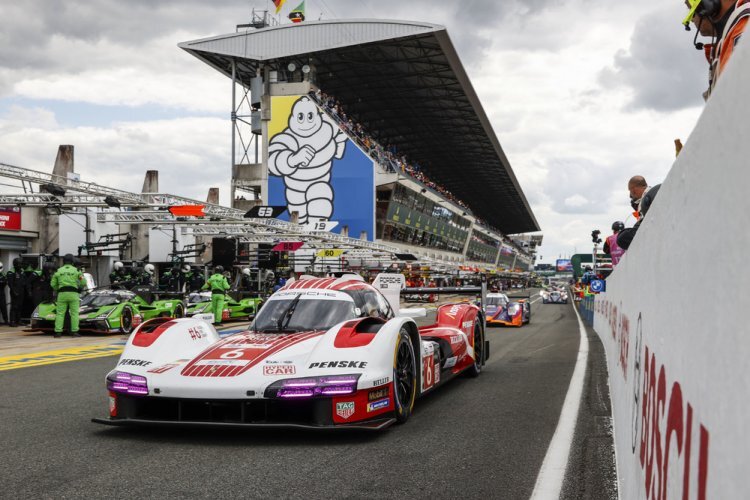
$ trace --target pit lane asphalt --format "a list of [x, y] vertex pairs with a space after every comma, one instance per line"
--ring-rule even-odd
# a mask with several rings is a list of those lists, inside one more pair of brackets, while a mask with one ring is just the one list
[[404, 425], [394, 426], [381, 433], [344, 433], [293, 431], [247, 431], [110, 428], [91, 423], [90, 418], [107, 414], [107, 399], [103, 379], [116, 360], [112, 357], [0, 372], [0, 496], [58, 498], [242, 497], [247, 498], [528, 498], [555, 428], [575, 363], [579, 341], [577, 320], [570, 305], [542, 305], [539, 301], [532, 306], [532, 323], [522, 328], [488, 328], [492, 356], [479, 379], [458, 378], [426, 398], [418, 400], [412, 418]]

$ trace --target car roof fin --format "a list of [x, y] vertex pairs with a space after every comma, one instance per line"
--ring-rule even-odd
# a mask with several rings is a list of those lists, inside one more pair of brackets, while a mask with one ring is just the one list
[[354, 281], [364, 282], [365, 281], [363, 277], [357, 274], [353, 273], [349, 273], [343, 275], [335, 280], [331, 286], [333, 286], [347, 282]]

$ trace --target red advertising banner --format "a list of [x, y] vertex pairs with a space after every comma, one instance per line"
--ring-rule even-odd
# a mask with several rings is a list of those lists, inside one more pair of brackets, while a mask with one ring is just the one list
[[21, 207], [0, 207], [0, 230], [6, 230], [21, 231]]

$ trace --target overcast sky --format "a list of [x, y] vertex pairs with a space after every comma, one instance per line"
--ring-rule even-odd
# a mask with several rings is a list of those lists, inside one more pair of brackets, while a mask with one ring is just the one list
[[[446, 26], [503, 147], [546, 237], [539, 253], [545, 262], [591, 249], [590, 231], [599, 227], [607, 235], [613, 220], [625, 220], [630, 212], [626, 186], [629, 176], [642, 173], [652, 185], [661, 182], [674, 161], [674, 138], [687, 139], [701, 111], [708, 65], [679, 23], [685, 15], [684, 2], [641, 0], [467, 0], [463, 2], [427, 0], [307, 0], [307, 19], [378, 17], [432, 22]], [[233, 32], [236, 24], [248, 22], [252, 6], [267, 8], [271, 1], [203, 0], [85, 0], [1, 2], [4, 23], [0, 35], [0, 162], [50, 172], [59, 143], [76, 146], [76, 171], [86, 180], [139, 192], [146, 169], [160, 170], [160, 190], [204, 199], [209, 186], [220, 186], [222, 203], [229, 204], [231, 95], [229, 80], [179, 48], [178, 42]], [[288, 0], [283, 13], [298, 5], [298, 0]]]

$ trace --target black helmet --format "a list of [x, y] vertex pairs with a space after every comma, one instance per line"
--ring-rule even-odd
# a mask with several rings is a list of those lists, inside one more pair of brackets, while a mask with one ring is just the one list
[[612, 230], [617, 232], [622, 231], [625, 227], [624, 223], [621, 221], [615, 221], [612, 225]]
[[72, 254], [68, 253], [69, 254], [65, 254], [62, 259], [64, 264], [71, 264], [71, 266], [74, 262], [74, 257]]
[[224, 271], [224, 267], [220, 265], [215, 267], [215, 272], [219, 274], [223, 273]]
[[22, 259], [17, 257], [13, 259], [13, 264], [14, 268], [20, 268], [22, 265]]

